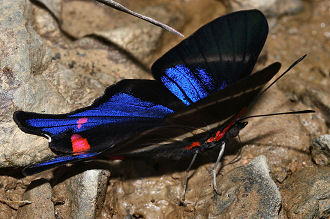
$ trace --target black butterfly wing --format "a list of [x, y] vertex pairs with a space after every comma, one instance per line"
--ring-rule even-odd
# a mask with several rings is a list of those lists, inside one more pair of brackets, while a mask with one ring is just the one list
[[[274, 63], [264, 69], [229, 86], [211, 95], [206, 98], [195, 103], [166, 117], [163, 125], [141, 133], [141, 134], [118, 143], [116, 147], [110, 148], [104, 152], [105, 155], [112, 156], [149, 156], [152, 154], [153, 157], [178, 157], [185, 151], [185, 147], [189, 145], [190, 140], [186, 140], [173, 143], [165, 143], [186, 135], [190, 138], [189, 133], [197, 129], [214, 124], [218, 127], [224, 126], [231, 121], [233, 117], [239, 113], [243, 108], [248, 106], [258, 95], [266, 83], [270, 81], [279, 70], [282, 64], [278, 63]], [[196, 138], [203, 139], [203, 133]]]
[[[64, 153], [95, 151], [101, 151], [126, 138], [141, 131], [157, 126], [162, 123], [165, 116], [174, 112], [174, 109], [182, 107], [182, 103], [158, 82], [153, 80], [124, 80], [107, 88], [103, 96], [96, 100], [91, 106], [77, 110], [72, 113], [55, 115], [51, 114], [41, 114], [28, 112], [18, 111], [14, 113], [14, 120], [22, 131], [29, 133], [49, 137], [51, 140], [50, 145], [53, 150]], [[106, 133], [107, 139], [107, 143], [99, 144], [105, 140], [98, 137], [98, 133]], [[86, 142], [86, 138], [91, 135], [97, 136], [91, 141]]]
[[189, 37], [173, 48], [153, 64], [152, 69], [153, 76], [160, 81], [177, 97], [185, 104], [189, 105], [202, 99], [208, 96], [214, 92], [220, 90], [233, 83], [249, 75], [253, 68], [262, 49], [268, 34], [268, 26], [267, 21], [263, 14], [257, 10], [235, 12], [218, 18], [202, 27]]

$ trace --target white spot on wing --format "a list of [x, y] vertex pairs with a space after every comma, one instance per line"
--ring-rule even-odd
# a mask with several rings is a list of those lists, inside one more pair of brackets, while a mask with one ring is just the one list
[[44, 134], [48, 139], [49, 144], [52, 140], [51, 136], [49, 136], [49, 135], [44, 133]]

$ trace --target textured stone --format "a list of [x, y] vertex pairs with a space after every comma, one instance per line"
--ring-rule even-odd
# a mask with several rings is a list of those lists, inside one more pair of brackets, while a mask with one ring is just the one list
[[[28, 164], [35, 156], [49, 154], [49, 150], [47, 144], [43, 144], [38, 138], [30, 137], [21, 133], [20, 132], [12, 119], [12, 113], [18, 109], [43, 110], [43, 97], [50, 99], [56, 103], [56, 96], [53, 91], [42, 78], [40, 74], [48, 65], [50, 60], [49, 51], [40, 37], [32, 28], [31, 24], [31, 20], [33, 20], [30, 1], [20, 0], [14, 1], [0, 1], [0, 61], [0, 84], [0, 114], [2, 115], [0, 126], [0, 167], [15, 166], [22, 166]], [[29, 155], [29, 149], [34, 148], [39, 151], [33, 155]], [[29, 145], [23, 145], [22, 142], [29, 142]]]
[[32, 219], [38, 218], [49, 219], [55, 219], [54, 209], [54, 205], [52, 201], [51, 202], [52, 194], [52, 189], [48, 181], [47, 181], [43, 179], [39, 179], [32, 182], [31, 183], [27, 190], [24, 194], [23, 196], [23, 200], [27, 200], [31, 202], [31, 204], [27, 204], [22, 207], [20, 207], [17, 214], [17, 218]]
[[40, 2], [46, 6], [57, 18], [61, 16], [61, 6], [62, 0], [38, 0], [36, 1]]
[[100, 214], [102, 209], [106, 191], [109, 175], [110, 177], [110, 172], [106, 170], [98, 170], [88, 170], [74, 176], [68, 179], [67, 183], [68, 197], [70, 197], [71, 213], [70, 218], [83, 218], [88, 219], [97, 218]]
[[[120, 176], [120, 178], [117, 177], [111, 178], [108, 188], [107, 195], [107, 199], [105, 203], [105, 211], [109, 216], [113, 211], [118, 218], [124, 218], [127, 214], [127, 210], [129, 210], [131, 214], [137, 217], [139, 216], [147, 219], [160, 218], [176, 218], [186, 214], [193, 216], [190, 211], [183, 214], [184, 209], [178, 205], [178, 199], [182, 191], [182, 180], [184, 176], [183, 174], [179, 173], [171, 175], [169, 174], [163, 174], [164, 169], [174, 171], [176, 168], [170, 165], [176, 163], [172, 161], [164, 163], [164, 168], [155, 170], [152, 164], [137, 160], [137, 161], [125, 161], [117, 165], [113, 165], [113, 173]], [[206, 171], [199, 171], [198, 176], [194, 175], [193, 179], [189, 181], [189, 186], [193, 185], [192, 187], [188, 187], [189, 191], [189, 201], [192, 193], [201, 191], [204, 194], [208, 194], [207, 180], [200, 182], [201, 178], [207, 178], [208, 174]], [[177, 166], [181, 164], [182, 169], [186, 168], [187, 162], [182, 162], [177, 162]], [[200, 190], [195, 191], [194, 186], [197, 182], [200, 186]]]
[[[285, 68], [290, 66], [294, 60], [303, 55], [307, 54], [306, 58], [292, 69], [288, 75], [276, 84], [285, 92], [292, 102], [301, 102], [306, 105], [311, 109], [315, 109], [316, 113], [307, 117], [301, 121], [305, 129], [314, 136], [319, 136], [328, 133], [329, 128], [326, 124], [330, 124], [330, 100], [329, 96], [330, 90], [330, 76], [329, 78], [330, 66], [328, 63], [330, 51], [329, 42], [325, 35], [329, 30], [330, 23], [329, 16], [329, 12], [325, 9], [329, 8], [329, 1], [322, 1], [316, 2], [312, 1], [310, 6], [306, 5], [303, 12], [297, 15], [288, 17], [285, 16], [280, 19], [273, 33], [267, 38], [269, 51], [276, 51], [268, 54], [268, 60], [279, 60]], [[305, 22], [300, 22], [299, 19], [303, 17], [308, 18]], [[301, 106], [300, 109], [306, 109], [306, 106]]]
[[276, 185], [269, 175], [269, 169], [266, 161], [266, 157], [262, 156], [259, 156], [246, 165], [233, 170], [223, 177], [217, 177], [218, 191], [222, 194], [216, 196], [214, 203], [216, 210], [216, 215], [221, 215], [222, 218], [230, 217], [231, 218], [275, 218], [278, 216], [281, 205], [281, 195]]
[[230, 0], [232, 1], [227, 1], [232, 11], [242, 10], [253, 9], [258, 9], [262, 11], [266, 16], [277, 16], [290, 13], [296, 13], [302, 10], [302, 4], [301, 0], [269, 0], [265, 1], [261, 0]]
[[[89, 1], [71, 1], [53, 2], [43, 0], [43, 2], [49, 10], [53, 12], [61, 24], [61, 29], [74, 38], [81, 38], [90, 35], [95, 35], [103, 38], [115, 44], [130, 53], [141, 61], [146, 61], [150, 59], [150, 55], [154, 52], [159, 42], [160, 37], [163, 32], [161, 28], [109, 7], [102, 4]], [[132, 10], [153, 18], [169, 25], [173, 24], [177, 27], [181, 27], [183, 23], [183, 17], [178, 13], [174, 13], [172, 4], [163, 4], [155, 2], [145, 1], [140, 1], [139, 4], [133, 4], [126, 1], [118, 1]]]
[[289, 218], [326, 218], [330, 216], [330, 167], [312, 167], [308, 168], [305, 168], [295, 173], [288, 178], [281, 187], [281, 192], [283, 199], [283, 210]]
[[317, 164], [323, 166], [329, 166], [330, 164], [330, 135], [322, 135], [324, 136], [320, 136], [313, 139], [311, 143], [310, 149], [312, 156], [313, 161]]
[[10, 207], [2, 203], [0, 205], [0, 218], [15, 218], [11, 212], [13, 211]]

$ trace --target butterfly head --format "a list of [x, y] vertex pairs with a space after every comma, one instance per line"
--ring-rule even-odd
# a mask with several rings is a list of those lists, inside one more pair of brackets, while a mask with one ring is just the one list
[[240, 131], [241, 130], [249, 123], [247, 122], [237, 121], [228, 131], [226, 134], [227, 134], [226, 138], [233, 138], [237, 136], [238, 136], [238, 135]]

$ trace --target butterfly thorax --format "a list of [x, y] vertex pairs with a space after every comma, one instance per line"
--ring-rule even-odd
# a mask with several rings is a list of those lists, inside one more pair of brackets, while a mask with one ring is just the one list
[[239, 132], [249, 123], [245, 122], [236, 121], [228, 130], [222, 129], [218, 131], [214, 135], [207, 139], [202, 142], [197, 142], [199, 141], [194, 142], [190, 145], [186, 147], [187, 150], [191, 150], [189, 152], [194, 154], [197, 149], [199, 152], [203, 152], [209, 150], [218, 146], [221, 145], [222, 142], [235, 137], [238, 136]]

